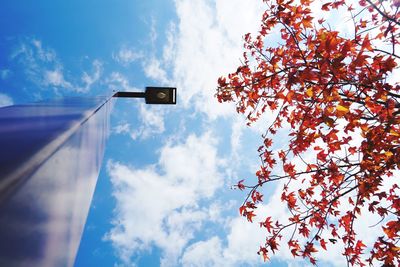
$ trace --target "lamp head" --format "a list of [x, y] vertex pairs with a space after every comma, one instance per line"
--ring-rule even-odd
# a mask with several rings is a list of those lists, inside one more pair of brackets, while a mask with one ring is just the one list
[[170, 87], [146, 87], [145, 92], [145, 100], [146, 104], [176, 104], [176, 88]]

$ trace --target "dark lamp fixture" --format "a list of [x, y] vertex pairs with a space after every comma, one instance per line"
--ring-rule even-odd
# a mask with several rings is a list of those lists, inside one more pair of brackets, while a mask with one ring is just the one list
[[176, 88], [166, 87], [146, 87], [145, 94], [145, 100], [146, 104], [176, 104]]
[[147, 104], [176, 104], [176, 88], [170, 87], [146, 87], [145, 92], [118, 92], [113, 96], [116, 97], [120, 97], [141, 98], [145, 98], [146, 105]]

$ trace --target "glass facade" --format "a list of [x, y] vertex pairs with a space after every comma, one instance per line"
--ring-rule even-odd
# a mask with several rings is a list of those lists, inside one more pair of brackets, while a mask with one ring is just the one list
[[103, 97], [98, 98], [73, 98], [32, 104], [0, 108], [0, 266], [73, 266], [79, 244], [100, 169], [108, 132], [109, 115], [114, 101]]

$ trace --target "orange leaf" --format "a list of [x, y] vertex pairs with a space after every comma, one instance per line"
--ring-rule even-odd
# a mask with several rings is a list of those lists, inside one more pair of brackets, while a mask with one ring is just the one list
[[368, 51], [372, 51], [373, 49], [371, 45], [371, 43], [369, 39], [369, 35], [367, 34], [364, 39], [361, 47], [362, 50], [367, 49]]
[[310, 97], [314, 96], [313, 95], [313, 91], [312, 87], [309, 87], [306, 91], [306, 95]]
[[336, 109], [339, 111], [348, 113], [347, 112], [350, 110], [346, 107], [341, 105], [337, 105], [339, 106], [336, 106]]
[[256, 216], [253, 212], [254, 211], [248, 211], [250, 212], [246, 212], [246, 216], [248, 221], [251, 222], [253, 222], [252, 219], [255, 215]]
[[395, 136], [399, 137], [400, 135], [400, 133], [397, 132], [393, 130], [390, 130], [389, 134], [393, 136]]

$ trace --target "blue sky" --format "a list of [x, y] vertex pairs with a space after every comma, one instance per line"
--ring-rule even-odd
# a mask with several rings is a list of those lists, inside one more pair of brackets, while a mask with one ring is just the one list
[[[256, 254], [265, 234], [256, 223], [250, 224], [238, 215], [238, 209], [245, 194], [231, 189], [231, 185], [244, 178], [252, 178], [258, 166], [257, 148], [262, 140], [260, 136], [268, 116], [248, 129], [243, 118], [236, 114], [234, 105], [218, 104], [214, 97], [217, 78], [237, 68], [242, 52], [242, 35], [257, 30], [263, 9], [262, 0], [149, 0], [145, 1], [131, 0], [79, 0], [59, 1], [49, 0], [27, 1], [0, 0], [0, 106], [18, 104], [65, 96], [81, 96], [108, 95], [114, 90], [141, 91], [147, 85], [174, 86], [178, 88], [178, 104], [174, 106], [145, 106], [140, 100], [117, 100], [111, 115], [110, 134], [100, 175], [75, 265], [82, 266], [254, 266], [262, 264], [261, 257]], [[261, 222], [266, 213], [281, 217], [287, 212], [284, 207], [279, 207], [279, 193], [271, 186], [257, 217]], [[283, 251], [272, 259], [268, 266], [305, 266], [304, 261], [292, 259], [289, 251], [283, 247]], [[334, 252], [322, 259], [340, 266], [342, 262]]]

